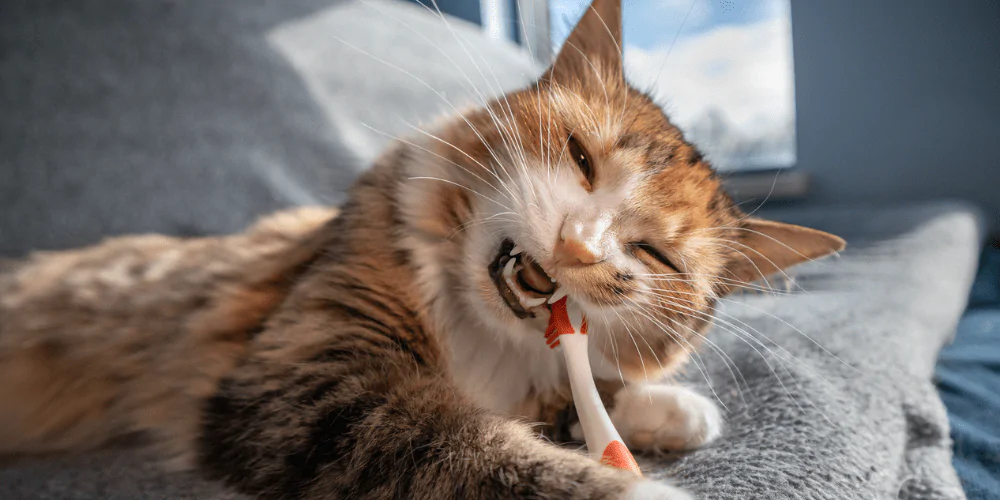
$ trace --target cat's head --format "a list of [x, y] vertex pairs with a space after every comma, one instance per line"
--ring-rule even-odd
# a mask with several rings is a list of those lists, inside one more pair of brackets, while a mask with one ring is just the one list
[[566, 293], [583, 307], [594, 335], [612, 335], [616, 348], [605, 342], [627, 375], [640, 377], [680, 359], [699, 339], [712, 314], [716, 299], [738, 286], [796, 264], [838, 251], [845, 246], [841, 238], [815, 230], [748, 217], [727, 196], [709, 165], [649, 97], [626, 84], [622, 63], [620, 0], [595, 0], [566, 42], [551, 68], [531, 88], [511, 93], [453, 119], [411, 147], [403, 199], [410, 225], [415, 226], [422, 284], [444, 321], [460, 321], [514, 342], [542, 342], [549, 314], [546, 303], [554, 294]]

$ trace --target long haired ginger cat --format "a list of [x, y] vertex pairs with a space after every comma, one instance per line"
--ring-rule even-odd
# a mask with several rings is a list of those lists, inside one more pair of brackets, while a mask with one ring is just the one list
[[86, 450], [124, 435], [143, 433], [171, 457], [248, 494], [264, 498], [562, 499], [689, 498], [681, 489], [635, 477], [538, 438], [524, 420], [548, 423], [553, 437], [567, 434], [572, 403], [560, 356], [543, 342], [550, 298], [567, 294], [583, 307], [590, 321], [591, 359], [614, 421], [630, 448], [647, 451], [692, 449], [720, 435], [723, 418], [710, 400], [688, 389], [656, 382], [678, 367], [708, 328], [716, 299], [744, 283], [843, 248], [842, 239], [819, 231], [747, 217], [722, 190], [717, 176], [650, 98], [626, 84], [622, 66], [620, 1], [595, 0], [548, 71], [535, 84], [444, 122], [427, 135], [396, 143], [357, 181], [341, 210], [303, 209], [271, 216], [240, 235], [196, 240], [149, 236], [119, 238], [76, 251], [37, 254], [1, 269], [0, 296], [0, 455], [25, 455]]

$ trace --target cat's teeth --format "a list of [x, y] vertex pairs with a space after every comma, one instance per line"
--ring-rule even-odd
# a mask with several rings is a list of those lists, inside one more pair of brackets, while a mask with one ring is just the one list
[[567, 295], [568, 293], [564, 286], [560, 286], [556, 290], [550, 297], [547, 302], [549, 304], [553, 304], [557, 302]]
[[509, 255], [511, 256], [515, 256], [521, 253], [523, 250], [522, 248], [515, 244]]
[[513, 276], [513, 270], [516, 263], [516, 259], [511, 259], [507, 261], [504, 270], [504, 276], [510, 278]]
[[521, 304], [527, 309], [533, 308], [541, 305], [546, 303], [547, 297], [540, 297], [536, 298], [521, 298]]

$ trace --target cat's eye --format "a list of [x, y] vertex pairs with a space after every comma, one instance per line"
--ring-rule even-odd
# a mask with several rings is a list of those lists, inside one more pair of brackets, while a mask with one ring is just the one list
[[568, 152], [579, 168], [588, 182], [592, 185], [594, 180], [593, 175], [594, 175], [592, 166], [589, 158], [586, 152], [576, 139], [570, 134], [567, 145]]
[[652, 258], [676, 272], [682, 272], [680, 267], [677, 266], [665, 253], [661, 251], [653, 245], [641, 240], [640, 242], [634, 242], [629, 245], [633, 252], [633, 254], [640, 252]]

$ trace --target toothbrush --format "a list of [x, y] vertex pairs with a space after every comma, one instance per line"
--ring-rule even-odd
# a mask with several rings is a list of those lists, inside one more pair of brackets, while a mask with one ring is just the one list
[[551, 304], [551, 315], [545, 335], [547, 345], [552, 349], [561, 346], [568, 372], [573, 397], [590, 455], [605, 465], [631, 471], [637, 475], [642, 476], [637, 463], [614, 427], [596, 388], [590, 365], [586, 337], [588, 328], [586, 319], [577, 305], [568, 301], [565, 296]]

